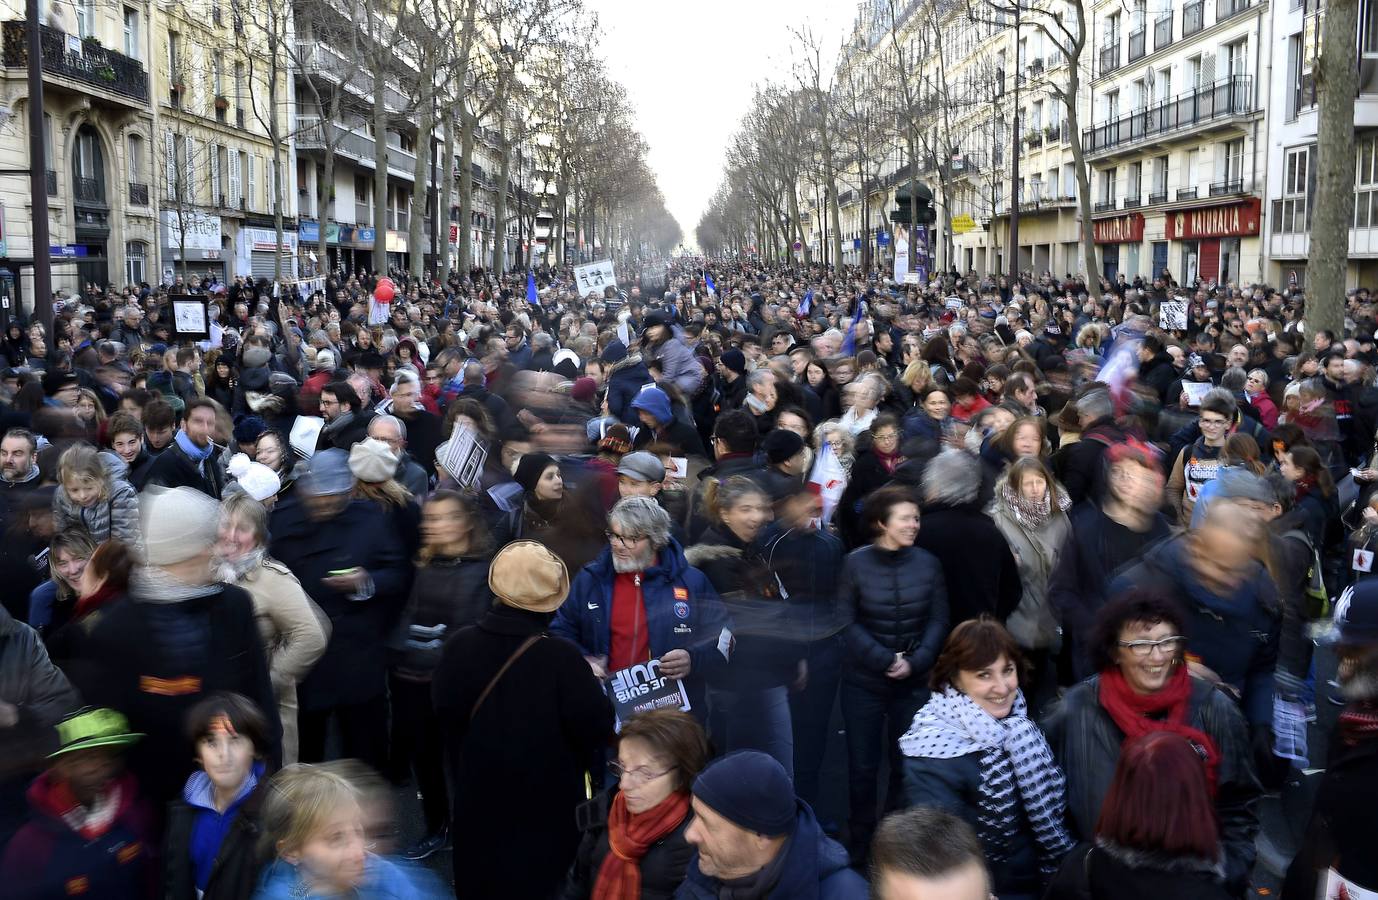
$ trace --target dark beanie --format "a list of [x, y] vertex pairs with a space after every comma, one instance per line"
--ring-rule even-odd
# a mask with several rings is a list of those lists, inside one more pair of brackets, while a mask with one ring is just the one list
[[233, 436], [236, 443], [249, 443], [257, 440], [267, 429], [266, 421], [255, 415], [248, 415], [240, 418], [234, 426]]
[[597, 389], [596, 381], [592, 378], [586, 376], [575, 379], [572, 386], [570, 395], [572, 400], [586, 403], [594, 399]]
[[746, 361], [743, 352], [737, 349], [730, 349], [722, 353], [721, 359], [722, 364], [727, 368], [739, 374], [745, 373], [746, 367]]
[[699, 774], [692, 787], [692, 794], [720, 815], [741, 828], [767, 836], [787, 835], [794, 830], [797, 813], [797, 803], [792, 782], [780, 763], [767, 754], [751, 749], [731, 753], [713, 762]]
[[601, 358], [604, 363], [616, 363], [626, 358], [627, 354], [627, 348], [620, 340], [614, 339], [607, 344], [602, 351]]
[[769, 433], [762, 443], [761, 448], [769, 463], [773, 465], [782, 463], [792, 458], [804, 448], [804, 439], [796, 433], [786, 429], [776, 428]]
[[548, 454], [536, 452], [526, 454], [521, 457], [514, 474], [514, 478], [528, 494], [533, 492], [542, 474], [548, 466], [555, 464], [555, 460]]

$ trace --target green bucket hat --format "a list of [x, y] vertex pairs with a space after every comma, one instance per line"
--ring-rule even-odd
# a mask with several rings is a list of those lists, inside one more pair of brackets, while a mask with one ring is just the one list
[[104, 708], [88, 708], [72, 714], [56, 726], [60, 742], [60, 748], [48, 756], [52, 758], [75, 751], [106, 747], [119, 747], [134, 743], [142, 738], [143, 734], [130, 732], [127, 717], [115, 710]]

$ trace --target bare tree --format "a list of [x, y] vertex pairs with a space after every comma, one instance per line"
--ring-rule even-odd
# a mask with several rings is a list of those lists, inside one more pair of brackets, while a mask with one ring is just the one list
[[838, 123], [833, 98], [833, 74], [825, 66], [823, 44], [811, 29], [806, 26], [795, 31], [795, 63], [793, 70], [794, 77], [810, 103], [809, 110], [815, 129], [814, 134], [819, 154], [820, 171], [819, 178], [826, 193], [827, 213], [831, 222], [832, 264], [840, 268], [842, 264], [840, 214], [838, 194], [839, 165], [834, 143]]
[[1317, 142], [1317, 196], [1327, 200], [1317, 204], [1312, 223], [1306, 320], [1311, 331], [1327, 329], [1340, 334], [1344, 323], [1349, 234], [1354, 215], [1355, 183], [1354, 105], [1358, 90], [1358, 66], [1356, 56], [1356, 35], [1358, 31], [1358, 0], [1328, 0], [1323, 17], [1321, 47], [1314, 71], [1319, 103]]
[[[272, 149], [269, 177], [275, 236], [274, 263], [274, 283], [280, 282], [283, 274], [284, 188], [287, 172], [287, 160], [284, 152], [289, 127], [287, 123], [292, 93], [293, 11], [290, 0], [238, 0], [234, 13], [236, 21], [235, 36], [240, 54], [248, 61], [249, 105], [255, 120], [268, 136]], [[322, 219], [321, 231], [326, 230]]]

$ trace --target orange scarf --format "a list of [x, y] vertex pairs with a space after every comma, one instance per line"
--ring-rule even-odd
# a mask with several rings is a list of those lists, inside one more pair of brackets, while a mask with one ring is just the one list
[[671, 795], [651, 810], [640, 814], [632, 814], [627, 809], [624, 795], [619, 792], [613, 798], [608, 816], [608, 852], [600, 866], [591, 896], [593, 900], [639, 900], [641, 893], [640, 860], [654, 843], [669, 834], [683, 822], [691, 807], [688, 792], [680, 791]]

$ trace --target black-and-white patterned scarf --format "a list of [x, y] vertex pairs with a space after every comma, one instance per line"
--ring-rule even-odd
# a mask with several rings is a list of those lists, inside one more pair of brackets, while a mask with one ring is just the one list
[[982, 775], [978, 823], [989, 857], [1002, 860], [1019, 828], [1016, 804], [1021, 802], [1039, 847], [1040, 867], [1046, 876], [1053, 873], [1061, 859], [1075, 843], [1064, 825], [1065, 783], [1044, 736], [1027, 715], [1027, 707], [1022, 692], [1017, 694], [1011, 713], [1003, 719], [994, 718], [963, 693], [947, 684], [917, 712], [910, 728], [900, 740], [900, 749], [908, 757], [950, 759], [979, 752]]

